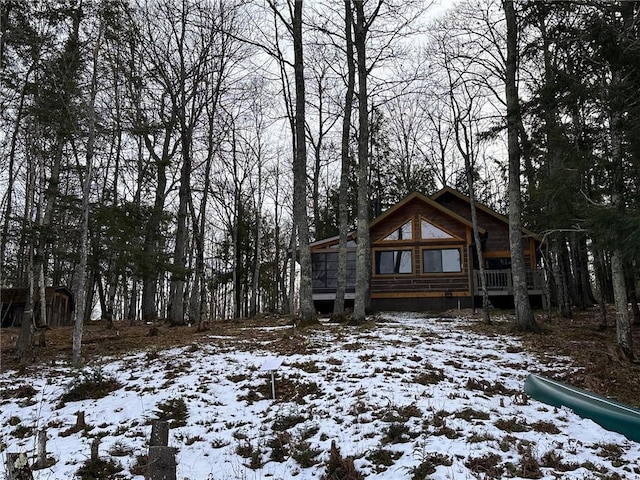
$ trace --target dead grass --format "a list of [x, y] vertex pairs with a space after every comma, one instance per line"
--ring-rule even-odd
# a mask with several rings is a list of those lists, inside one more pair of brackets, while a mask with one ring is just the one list
[[[129, 325], [125, 322], [114, 322], [114, 328], [110, 328], [106, 322], [93, 321], [84, 325], [83, 330], [82, 353], [85, 363], [103, 356], [115, 356], [134, 351], [147, 351], [151, 354], [167, 348], [190, 345], [190, 348], [197, 348], [199, 344], [204, 343], [226, 349], [225, 343], [229, 340], [240, 341], [249, 341], [253, 343], [269, 342], [275, 353], [288, 354], [309, 352], [312, 348], [307, 342], [303, 331], [294, 328], [289, 317], [272, 315], [240, 320], [228, 320], [212, 323], [206, 331], [192, 326], [170, 326], [164, 323], [160, 323], [154, 326], [146, 325]], [[42, 363], [51, 364], [71, 361], [73, 327], [56, 327], [46, 331], [46, 347], [34, 347], [32, 366]], [[19, 327], [0, 329], [0, 372], [12, 369], [20, 370], [21, 368], [15, 356], [15, 346], [19, 331]], [[149, 334], [152, 328], [155, 332], [154, 336]]]
[[[561, 355], [571, 357], [576, 368], [549, 373], [559, 380], [640, 407], [640, 363], [626, 361], [617, 354], [613, 311], [609, 312], [609, 326], [601, 331], [596, 308], [585, 311], [575, 311], [572, 320], [537, 312], [536, 319], [544, 331], [540, 334], [525, 334], [514, 331], [511, 312], [493, 311], [494, 324], [485, 325], [469, 311], [451, 312], [455, 316], [465, 316], [478, 319], [470, 328], [491, 336], [503, 334], [513, 335], [522, 338], [524, 350], [537, 354], [542, 358]], [[306, 330], [294, 327], [290, 316], [264, 315], [252, 319], [228, 320], [213, 323], [205, 330], [184, 326], [171, 327], [163, 323], [156, 324], [157, 335], [149, 336], [151, 325], [130, 326], [124, 322], [115, 322], [115, 328], [109, 328], [105, 322], [92, 322], [84, 326], [82, 354], [86, 362], [105, 356], [115, 356], [134, 351], [158, 352], [166, 348], [190, 345], [192, 349], [206, 343], [222, 351], [230, 349], [230, 341], [244, 341], [256, 344], [267, 342], [276, 355], [300, 354], [315, 352], [316, 347], [309, 342]], [[56, 327], [46, 332], [46, 347], [34, 347], [34, 359], [31, 365], [65, 363], [71, 361], [72, 327]], [[14, 328], [0, 330], [0, 371], [21, 369], [15, 357], [15, 345], [19, 330]], [[424, 363], [414, 378], [415, 383], [433, 384], [444, 380], [441, 372]], [[486, 394], [506, 394], [497, 383], [477, 385]], [[636, 349], [640, 348], [640, 328], [635, 327], [633, 332]], [[350, 344], [344, 348], [355, 350], [365, 348], [364, 344]], [[338, 324], [327, 324], [313, 328], [340, 329]], [[300, 365], [301, 369], [313, 369], [313, 365]]]
[[516, 332], [513, 327], [512, 316], [509, 312], [494, 312], [494, 324], [486, 325], [480, 322], [473, 324], [472, 329], [491, 335], [500, 334], [513, 335], [522, 339], [525, 351], [537, 354], [543, 359], [552, 356], [566, 356], [572, 358], [575, 368], [550, 373], [556, 379], [640, 408], [640, 383], [636, 381], [640, 374], [640, 326], [633, 327], [633, 343], [636, 349], [636, 362], [630, 362], [621, 357], [616, 348], [615, 313], [611, 307], [608, 311], [608, 323], [605, 329], [600, 329], [597, 308], [591, 308], [584, 311], [574, 310], [572, 320], [556, 316], [549, 316], [545, 313], [536, 312], [536, 320], [544, 332], [537, 334]]

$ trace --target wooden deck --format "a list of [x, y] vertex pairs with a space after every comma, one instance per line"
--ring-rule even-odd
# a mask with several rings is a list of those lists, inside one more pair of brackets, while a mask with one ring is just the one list
[[[509, 268], [508, 270], [485, 270], [485, 274], [489, 295], [513, 295], [513, 287], [511, 271]], [[527, 273], [527, 284], [530, 295], [542, 295], [545, 283], [544, 270], [529, 270]], [[479, 270], [474, 270], [473, 287], [474, 295], [481, 295], [481, 279]]]

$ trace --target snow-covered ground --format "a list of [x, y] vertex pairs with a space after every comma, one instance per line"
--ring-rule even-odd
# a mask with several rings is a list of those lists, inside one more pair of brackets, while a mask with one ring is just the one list
[[[73, 479], [90, 454], [91, 441], [100, 436], [99, 458], [113, 461], [124, 469], [115, 478], [142, 479], [140, 467], [147, 452], [152, 420], [163, 415], [169, 419], [186, 406], [186, 416], [169, 432], [169, 446], [176, 448], [178, 480], [274, 479], [320, 479], [326, 472], [332, 441], [344, 457], [354, 457], [355, 468], [367, 479], [462, 479], [534, 476], [538, 466], [544, 479], [640, 478], [640, 445], [564, 410], [558, 410], [526, 397], [521, 390], [528, 373], [546, 373], [574, 368], [568, 358], [556, 358], [554, 364], [543, 363], [522, 350], [518, 340], [507, 336], [484, 336], [460, 327], [468, 320], [427, 318], [409, 314], [385, 314], [375, 326], [365, 328], [331, 324], [300, 334], [286, 326], [254, 341], [212, 334], [208, 342], [162, 351], [143, 352], [90, 364], [80, 373], [63, 365], [46, 366], [37, 378], [27, 378], [10, 371], [0, 375], [0, 447], [3, 465], [7, 452], [22, 452], [35, 459], [37, 430], [47, 427], [47, 454], [56, 462], [50, 467], [34, 471], [34, 479]], [[61, 396], [87, 379], [117, 380], [121, 387], [101, 399], [61, 402]], [[270, 399], [270, 375], [260, 369], [267, 361], [284, 361], [276, 374], [276, 401]], [[78, 411], [84, 411], [87, 429], [72, 434]], [[306, 353], [287, 354], [281, 347], [283, 338], [299, 348]], [[279, 338], [276, 352], [273, 338]]]

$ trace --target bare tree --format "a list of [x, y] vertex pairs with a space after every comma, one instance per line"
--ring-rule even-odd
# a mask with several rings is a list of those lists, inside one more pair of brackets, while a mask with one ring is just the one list
[[530, 305], [526, 277], [522, 236], [521, 203], [522, 205], [520, 178], [521, 173], [519, 136], [520, 112], [518, 90], [517, 86], [518, 26], [513, 0], [503, 0], [507, 32], [506, 36], [507, 44], [505, 95], [507, 106], [507, 125], [509, 169], [509, 229], [512, 273], [513, 281], [516, 326], [520, 329], [526, 331], [535, 331], [539, 330]]
[[[445, 54], [445, 63], [447, 76], [449, 80], [449, 96], [454, 122], [454, 131], [457, 148], [464, 161], [465, 171], [468, 190], [474, 242], [480, 275], [480, 284], [482, 295], [482, 307], [484, 323], [490, 324], [490, 304], [485, 271], [476, 205], [475, 182], [475, 159], [477, 148], [474, 132], [473, 125], [478, 119], [473, 115], [478, 112], [475, 102], [475, 98], [483, 98], [478, 88], [472, 88], [464, 79], [464, 72], [459, 72], [454, 81], [454, 73], [449, 63], [446, 52]], [[462, 91], [464, 106], [463, 108], [456, 95], [457, 88]]]
[[[179, 202], [178, 207], [170, 298], [171, 306], [170, 318], [172, 323], [180, 325], [186, 323], [184, 303], [187, 274], [186, 246], [189, 235], [188, 206], [191, 201], [191, 180], [193, 157], [194, 132], [206, 104], [207, 94], [203, 89], [207, 75], [207, 66], [212, 46], [208, 22], [201, 21], [209, 13], [187, 0], [183, 0], [178, 9], [178, 18], [168, 18], [179, 23], [173, 27], [173, 41], [178, 56], [174, 64], [167, 65], [174, 71], [174, 82], [165, 84], [173, 106], [177, 111], [182, 162], [180, 173]], [[167, 14], [174, 6], [170, 4], [166, 8]], [[172, 61], [170, 56], [165, 60]]]
[[225, 123], [220, 112], [226, 84], [232, 74], [233, 64], [243, 52], [241, 45], [232, 35], [237, 31], [240, 19], [237, 6], [227, 4], [221, 1], [212, 6], [211, 18], [209, 17], [212, 39], [215, 44], [213, 61], [207, 70], [205, 81], [208, 91], [205, 107], [206, 126], [205, 155], [200, 202], [196, 213], [193, 200], [190, 200], [195, 250], [195, 262], [189, 312], [189, 320], [201, 322], [207, 318], [205, 311], [207, 303], [206, 296], [207, 289], [205, 271], [206, 228], [208, 217], [208, 207], [215, 158], [221, 153], [221, 146], [227, 134]]
[[298, 234], [298, 244], [300, 260], [300, 323], [304, 325], [316, 322], [316, 317], [312, 294], [311, 254], [309, 239], [309, 226], [307, 212], [307, 157], [305, 127], [305, 83], [302, 26], [303, 22], [302, 15], [303, 2], [299, 0], [294, 1], [291, 28], [294, 50], [294, 69], [296, 100], [295, 123], [296, 142], [295, 155], [293, 168], [294, 186], [294, 211], [295, 227]]
[[[132, 89], [129, 93], [133, 107], [133, 134], [140, 137], [151, 160], [155, 183], [152, 188], [153, 204], [150, 215], [145, 226], [145, 236], [141, 261], [143, 282], [142, 295], [142, 317], [145, 322], [155, 322], [159, 318], [158, 303], [159, 278], [166, 255], [163, 249], [163, 234], [166, 227], [165, 206], [169, 185], [168, 177], [172, 173], [173, 161], [180, 146], [176, 138], [178, 127], [178, 112], [174, 105], [168, 100], [165, 85], [172, 84], [167, 64], [162, 60], [170, 49], [162, 44], [172, 37], [166, 30], [166, 19], [146, 4], [141, 7], [140, 18], [135, 19], [139, 24], [137, 43], [131, 47], [137, 49], [130, 57], [133, 80], [129, 85]], [[141, 58], [141, 64], [135, 63]]]
[[72, 345], [72, 362], [76, 367], [82, 364], [81, 350], [84, 320], [87, 306], [86, 300], [88, 296], [86, 291], [87, 261], [89, 246], [89, 211], [96, 137], [96, 99], [98, 87], [98, 64], [103, 36], [103, 24], [100, 20], [95, 42], [92, 49], [91, 80], [90, 78], [89, 97], [87, 101], [87, 134], [84, 179], [82, 183], [82, 220], [80, 230], [80, 261], [78, 265], [76, 276], [77, 280], [76, 295], [75, 321]]
[[355, 12], [354, 33], [354, 45], [356, 52], [356, 60], [358, 84], [358, 118], [359, 122], [358, 135], [358, 194], [357, 225], [356, 286], [353, 321], [358, 322], [364, 322], [370, 303], [371, 253], [369, 231], [369, 119], [367, 78], [369, 71], [366, 48], [368, 30], [376, 18], [382, 5], [382, 1], [378, 2], [368, 19], [365, 16], [363, 0], [352, 0]]
[[351, 159], [350, 139], [351, 123], [355, 86], [355, 62], [352, 30], [353, 18], [353, 12], [351, 6], [351, 0], [344, 0], [344, 9], [345, 15], [344, 22], [346, 58], [347, 68], [346, 87], [341, 137], [341, 171], [339, 189], [339, 233], [338, 268], [336, 294], [333, 313], [337, 315], [344, 314], [345, 295], [346, 291], [347, 247], [349, 220], [348, 216], [347, 193]]
[[329, 57], [325, 49], [317, 49], [307, 56], [311, 65], [311, 80], [312, 94], [306, 93], [308, 106], [311, 110], [311, 115], [306, 112], [306, 129], [308, 141], [310, 145], [312, 159], [311, 166], [311, 196], [313, 219], [313, 231], [316, 239], [327, 235], [320, 235], [323, 231], [320, 216], [320, 210], [321, 194], [320, 189], [322, 174], [326, 167], [332, 160], [327, 158], [327, 151], [330, 146], [331, 133], [339, 118], [337, 108], [331, 100], [331, 90], [335, 87], [331, 64], [337, 59]]

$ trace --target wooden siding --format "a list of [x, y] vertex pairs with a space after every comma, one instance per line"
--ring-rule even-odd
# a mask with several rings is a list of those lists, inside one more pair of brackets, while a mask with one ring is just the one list
[[[469, 202], [463, 195], [448, 189], [444, 189], [432, 198], [413, 193], [370, 222], [371, 260], [371, 299], [373, 309], [386, 310], [390, 309], [427, 310], [471, 306], [477, 299], [477, 275], [472, 264], [476, 254], [472, 250], [473, 238]], [[480, 205], [478, 209], [480, 234], [485, 238], [483, 242], [485, 257], [491, 260], [492, 268], [508, 269], [510, 265], [510, 252], [508, 219]], [[314, 279], [314, 298], [317, 304], [329, 305], [335, 294], [333, 269], [324, 268]], [[533, 271], [536, 267], [536, 249], [540, 244], [540, 239], [532, 232], [523, 229], [523, 235], [527, 240], [525, 244], [525, 260]], [[337, 253], [338, 236], [313, 242], [312, 253], [320, 262], [320, 254]], [[446, 234], [447, 238], [421, 238], [423, 219]], [[423, 272], [423, 252], [429, 250], [443, 250], [441, 254], [428, 255], [429, 270], [439, 270], [435, 272]], [[409, 269], [408, 259], [400, 255], [379, 255], [391, 251], [411, 251], [411, 273], [398, 273]], [[401, 236], [393, 233], [408, 222], [412, 221], [411, 238], [401, 238], [409, 233], [403, 229]], [[460, 253], [460, 271], [443, 271], [457, 269], [457, 256], [444, 250], [457, 249]], [[354, 251], [355, 232], [350, 232], [350, 252]], [[494, 290], [498, 300], [510, 299], [508, 294], [499, 294]], [[438, 230], [430, 229], [428, 235], [438, 236]], [[353, 295], [353, 286], [347, 289], [347, 296]], [[399, 238], [396, 240], [385, 240], [385, 238]]]
[[408, 276], [373, 276], [371, 284], [371, 289], [372, 295], [377, 297], [386, 296], [406, 295], [410, 293], [418, 293], [425, 296], [436, 294], [440, 296], [444, 296], [449, 292], [455, 292], [469, 294], [469, 285], [467, 273], [461, 275], [436, 277], [436, 278]]
[[[34, 320], [37, 325], [58, 326], [66, 326], [71, 325], [74, 306], [73, 293], [65, 287], [46, 287], [45, 291], [46, 309], [46, 315], [47, 317], [43, 323], [40, 318], [39, 297], [37, 291], [34, 301]], [[26, 304], [27, 296], [27, 289], [23, 288], [5, 288], [0, 291], [0, 301], [1, 323], [2, 327], [18, 326], [21, 322]]]
[[413, 241], [401, 240], [397, 242], [399, 244], [416, 243], [434, 243], [447, 242], [447, 240], [420, 240], [420, 222], [419, 217], [421, 216], [435, 225], [441, 227], [446, 231], [462, 239], [466, 239], [467, 227], [455, 219], [433, 208], [431, 208], [423, 202], [416, 198], [406, 204], [397, 215], [388, 217], [371, 228], [370, 235], [371, 245], [378, 244], [391, 245], [397, 243], [393, 241], [383, 241], [383, 238], [391, 232], [409, 220], [413, 220]]
[[[486, 252], [497, 251], [503, 251], [510, 252], [509, 233], [508, 225], [499, 219], [481, 209], [477, 209], [478, 224], [488, 232], [488, 236], [485, 245]], [[466, 218], [471, 219], [470, 205], [462, 199], [449, 193], [441, 197], [437, 200], [440, 204]]]
[[[370, 235], [371, 240], [373, 273], [371, 281], [371, 298], [415, 297], [441, 297], [453, 295], [470, 295], [468, 241], [471, 230], [457, 219], [450, 216], [416, 198], [406, 204], [394, 215], [386, 218], [373, 226]], [[423, 273], [423, 249], [460, 249], [461, 272]], [[410, 250], [412, 254], [412, 273], [400, 274], [375, 274], [376, 251]], [[447, 239], [421, 239], [421, 222], [422, 218], [457, 238]], [[410, 220], [412, 221], [412, 238], [408, 240], [383, 240], [393, 231]]]
[[[508, 219], [498, 214], [492, 214], [481, 208], [477, 208], [478, 225], [484, 229], [488, 234], [484, 246], [483, 255], [488, 258], [506, 257], [510, 257], [510, 251], [509, 230]], [[453, 193], [447, 192], [437, 198], [436, 201], [443, 206], [453, 211], [459, 215], [470, 220], [471, 218], [470, 204], [464, 199]], [[535, 269], [537, 265], [536, 258], [537, 258], [536, 251], [538, 243], [534, 238], [528, 237], [523, 243], [526, 262], [531, 269]]]

